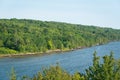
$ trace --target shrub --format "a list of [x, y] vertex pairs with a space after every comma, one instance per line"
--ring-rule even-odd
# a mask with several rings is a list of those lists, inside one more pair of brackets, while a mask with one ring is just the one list
[[17, 52], [17, 51], [7, 48], [0, 47], [0, 54], [16, 54]]

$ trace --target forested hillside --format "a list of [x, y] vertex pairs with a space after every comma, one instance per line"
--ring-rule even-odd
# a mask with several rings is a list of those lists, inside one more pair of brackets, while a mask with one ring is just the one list
[[90, 46], [102, 44], [107, 42], [116, 40], [120, 40], [120, 30], [113, 29], [109, 28], [102, 28], [94, 26], [79, 25], [75, 24], [71, 24], [59, 22], [37, 21], [39, 20], [18, 19], [0, 19], [0, 54], [8, 54], [26, 52], [45, 52], [49, 50], [57, 50], [55, 49], [63, 50], [67, 50], [79, 48], [84, 47], [88, 47]]

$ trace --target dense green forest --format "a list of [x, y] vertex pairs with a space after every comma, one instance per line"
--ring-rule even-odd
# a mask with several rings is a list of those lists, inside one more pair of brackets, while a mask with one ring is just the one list
[[[39, 72], [35, 75], [33, 77], [25, 76], [20, 77], [19, 80], [120, 80], [120, 60], [118, 60], [114, 59], [112, 51], [110, 55], [111, 56], [107, 56], [107, 55], [103, 57], [103, 61], [101, 64], [100, 59], [100, 57], [96, 56], [96, 51], [94, 54], [93, 61], [93, 65], [91, 66], [87, 69], [86, 68], [85, 74], [81, 74], [80, 72], [75, 72], [74, 74], [70, 74], [64, 70], [58, 65], [56, 66], [52, 66], [48, 68], [43, 69], [42, 72]], [[10, 80], [18, 80], [18, 78], [17, 74], [14, 70], [14, 68], [11, 73]]]
[[46, 21], [33, 20], [25, 19], [18, 19], [12, 18], [14, 19], [0, 19], [0, 54], [7, 54], [17, 53], [36, 52], [40, 52], [38, 53], [46, 52], [52, 50], [62, 50], [60, 51], [74, 49], [79, 48], [92, 46], [102, 44], [111, 41], [120, 40], [120, 30], [108, 28], [102, 28], [94, 26], [80, 25], [76, 24], [72, 24], [60, 22]]

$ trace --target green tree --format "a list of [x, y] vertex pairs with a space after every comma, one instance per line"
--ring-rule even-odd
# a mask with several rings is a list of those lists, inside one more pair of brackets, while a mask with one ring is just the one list
[[100, 58], [96, 56], [96, 52], [94, 53], [93, 66], [89, 67], [90, 68], [86, 70], [86, 79], [89, 80], [120, 80], [120, 66], [117, 62], [117, 65], [113, 56], [113, 53], [111, 52], [110, 56], [104, 56], [103, 59], [103, 63], [100, 63]]
[[53, 46], [52, 40], [49, 40], [47, 43], [47, 47], [50, 51], [50, 49], [54, 49]]
[[102, 44], [111, 41], [115, 41], [120, 40], [120, 30], [108, 28], [102, 28], [94, 26], [90, 26], [82, 25], [72, 24], [57, 22], [40, 21], [36, 20], [22, 19], [0, 19], [0, 47], [2, 47], [12, 49], [18, 52], [18, 54], [21, 52], [45, 52], [48, 50], [59, 49], [64, 50], [68, 50], [77, 48], [86, 47]]

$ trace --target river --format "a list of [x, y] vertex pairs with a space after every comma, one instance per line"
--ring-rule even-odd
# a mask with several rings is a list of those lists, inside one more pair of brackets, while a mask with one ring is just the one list
[[88, 68], [91, 64], [92, 66], [92, 62], [93, 56], [94, 51], [97, 51], [97, 55], [103, 57], [101, 56], [108, 55], [109, 55], [112, 50], [114, 52], [114, 56], [116, 59], [120, 59], [120, 42], [112, 42], [102, 45], [98, 46], [94, 46], [89, 48], [82, 49], [68, 52], [62, 52], [48, 55], [40, 56], [36, 55], [32, 56], [28, 56], [14, 57], [10, 57], [0, 58], [0, 80], [9, 80], [9, 76], [12, 68], [14, 68], [17, 74], [17, 76], [28, 75], [28, 76], [32, 76], [37, 73], [37, 72], [41, 70], [42, 67], [47, 67], [51, 65], [56, 65], [56, 63], [59, 63], [60, 66], [68, 72], [72, 74], [73, 73], [77, 71], [82, 72], [80, 73], [84, 73], [86, 68]]

